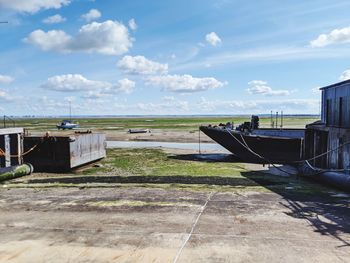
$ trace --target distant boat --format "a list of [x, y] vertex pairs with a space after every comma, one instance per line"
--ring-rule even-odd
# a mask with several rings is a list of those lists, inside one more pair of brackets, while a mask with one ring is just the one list
[[60, 131], [60, 129], [64, 130], [67, 129], [72, 129], [80, 127], [78, 123], [74, 123], [72, 122], [71, 107], [71, 102], [69, 102], [69, 109], [70, 119], [68, 120], [64, 120], [59, 124], [56, 125], [56, 126]]
[[129, 128], [128, 133], [132, 134], [137, 133], [148, 133], [152, 132], [148, 129], [130, 129]]
[[247, 122], [234, 129], [232, 124], [213, 126], [201, 126], [200, 130], [219, 144], [228, 150], [242, 161], [252, 163], [275, 163], [280, 164], [291, 163], [302, 160], [303, 141], [305, 129], [259, 129], [259, 124], [255, 125], [256, 121], [254, 122], [252, 117], [252, 122]]
[[64, 120], [59, 124], [55, 126], [60, 130], [60, 129], [64, 130], [67, 129], [71, 129], [78, 128], [79, 126], [79, 124], [77, 123], [73, 123], [72, 121], [68, 120]]

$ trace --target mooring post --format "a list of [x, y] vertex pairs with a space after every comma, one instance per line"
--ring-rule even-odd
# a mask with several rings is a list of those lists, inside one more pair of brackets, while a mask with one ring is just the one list
[[198, 134], [199, 146], [199, 154], [201, 154], [201, 147], [200, 142], [201, 144], [200, 131], [201, 133], [200, 128], [200, 126], [198, 130], [200, 132], [198, 133], [199, 135]]
[[274, 128], [273, 117], [273, 111], [271, 111], [271, 116], [270, 114], [271, 120], [271, 128]]
[[281, 124], [280, 127], [282, 131], [283, 125], [283, 111], [281, 111]]
[[276, 126], [275, 126], [277, 130], [278, 126], [278, 112], [276, 112]]

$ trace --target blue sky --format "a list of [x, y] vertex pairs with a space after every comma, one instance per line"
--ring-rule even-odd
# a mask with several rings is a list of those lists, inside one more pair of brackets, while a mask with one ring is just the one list
[[295, 1], [188, 0], [166, 1], [116, 0], [0, 0], [0, 21], [9, 21], [0, 25], [0, 114], [13, 115], [67, 115], [69, 102], [73, 102], [73, 114], [86, 115], [171, 114], [252, 114], [283, 110], [287, 114], [319, 113], [320, 95], [316, 88], [350, 78], [350, 20], [348, 13], [350, 2], [346, 0], [330, 1], [323, 0]]

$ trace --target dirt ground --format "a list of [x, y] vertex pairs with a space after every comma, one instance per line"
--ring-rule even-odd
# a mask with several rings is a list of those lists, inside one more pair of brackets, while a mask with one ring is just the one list
[[2, 187], [0, 191], [0, 262], [157, 262], [350, 262], [350, 213], [349, 198], [339, 197], [335, 198], [296, 195], [291, 192], [287, 194], [280, 193], [251, 191], [223, 192], [195, 191], [129, 186], [128, 187], [56, 188], [12, 188]]
[[199, 137], [198, 131], [174, 130], [175, 131], [167, 130], [155, 129], [157, 130], [152, 130], [148, 133], [132, 134], [127, 133], [123, 131], [107, 131], [106, 134], [108, 140], [133, 141], [149, 141], [170, 142], [192, 143], [196, 143], [200, 140], [202, 142], [214, 142], [202, 132], [201, 132]]
[[[146, 141], [169, 142], [194, 143], [198, 143], [199, 140], [204, 143], [209, 142], [214, 142], [201, 131], [199, 138], [199, 131], [177, 130], [169, 130], [157, 129], [153, 129], [146, 133], [141, 133], [131, 134], [124, 130], [112, 130], [114, 131], [106, 130], [102, 130], [106, 135], [107, 140], [112, 141]], [[57, 136], [68, 135], [74, 133], [73, 131], [50, 131], [50, 136]], [[42, 136], [45, 134], [44, 132], [30, 131], [30, 135]], [[99, 132], [98, 130], [93, 132]]]

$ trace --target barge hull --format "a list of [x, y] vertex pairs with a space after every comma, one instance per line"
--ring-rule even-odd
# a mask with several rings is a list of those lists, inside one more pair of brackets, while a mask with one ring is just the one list
[[[236, 157], [244, 162], [255, 163], [259, 163], [268, 164], [266, 163], [284, 164], [296, 162], [302, 160], [303, 154], [303, 138], [290, 138], [266, 136], [260, 136], [247, 134], [222, 128], [211, 127], [205, 126], [201, 126], [200, 129], [203, 132], [209, 137], [232, 153]], [[261, 158], [247, 149], [250, 148], [251, 150], [264, 158]], [[244, 147], [245, 143], [248, 147]]]
[[25, 162], [31, 163], [34, 167], [35, 171], [40, 172], [66, 172], [72, 169], [101, 159], [106, 157], [106, 151], [105, 134], [100, 134], [89, 133], [85, 134], [76, 134], [68, 136], [54, 136], [48, 137], [28, 136], [24, 138], [24, 145], [25, 151], [34, 147], [36, 148], [25, 157]]

